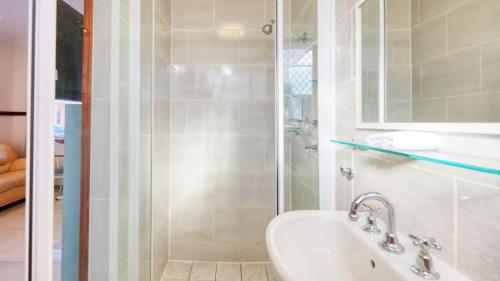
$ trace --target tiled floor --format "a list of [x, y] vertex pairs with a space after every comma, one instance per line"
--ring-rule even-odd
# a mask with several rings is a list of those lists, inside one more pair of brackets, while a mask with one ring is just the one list
[[[0, 280], [19, 281], [24, 281], [24, 243], [25, 233], [24, 229], [25, 217], [25, 203], [19, 203], [0, 210]], [[62, 204], [62, 201], [56, 201], [54, 211], [54, 251], [60, 254], [61, 244]], [[59, 281], [60, 263], [60, 259], [58, 259], [56, 253], [54, 260], [54, 280]]]
[[2, 280], [10, 280], [15, 281], [24, 279], [24, 230], [24, 202], [7, 208], [3, 208], [0, 212], [0, 275]]
[[170, 261], [167, 265], [162, 277], [161, 281], [275, 281], [275, 279], [268, 263], [225, 263], [203, 262]]

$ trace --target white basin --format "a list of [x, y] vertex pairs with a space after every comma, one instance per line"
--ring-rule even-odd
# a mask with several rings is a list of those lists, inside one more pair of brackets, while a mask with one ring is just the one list
[[[361, 217], [359, 222], [352, 222], [348, 220], [346, 212], [336, 211], [296, 211], [283, 214], [273, 219], [267, 228], [266, 237], [267, 247], [272, 267], [278, 281], [408, 281], [421, 281], [425, 280], [410, 271], [410, 267], [415, 263], [418, 252], [418, 248], [412, 245], [408, 238], [399, 234], [400, 242], [406, 247], [406, 253], [402, 255], [389, 254], [378, 247], [378, 241], [382, 240], [382, 235], [371, 235], [360, 229], [366, 217]], [[441, 281], [471, 281], [451, 267], [434, 257], [436, 268], [441, 275]], [[381, 230], [386, 229], [383, 224], [379, 223]]]

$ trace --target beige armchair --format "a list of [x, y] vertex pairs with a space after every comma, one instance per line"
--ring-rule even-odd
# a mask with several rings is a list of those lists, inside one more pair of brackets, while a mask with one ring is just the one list
[[14, 149], [8, 144], [0, 141], [0, 207], [1, 207], [25, 198], [26, 167], [25, 158], [18, 158], [18, 156]]

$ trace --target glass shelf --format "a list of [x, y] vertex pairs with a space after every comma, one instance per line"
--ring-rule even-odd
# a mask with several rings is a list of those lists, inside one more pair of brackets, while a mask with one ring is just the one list
[[357, 142], [337, 140], [332, 139], [331, 142], [337, 144], [343, 145], [362, 150], [366, 150], [375, 151], [407, 158], [412, 159], [425, 161], [439, 164], [467, 169], [491, 174], [500, 175], [500, 160], [474, 157], [466, 155], [459, 155], [434, 151], [405, 151], [389, 150], [371, 146]]

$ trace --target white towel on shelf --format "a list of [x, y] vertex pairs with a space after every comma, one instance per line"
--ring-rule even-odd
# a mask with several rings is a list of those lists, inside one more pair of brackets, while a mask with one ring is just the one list
[[397, 131], [399, 132], [394, 132], [379, 134], [370, 135], [367, 139], [368, 145], [384, 149], [399, 150], [436, 150], [440, 148], [442, 144], [442, 138], [437, 134], [428, 132], [408, 131]]

